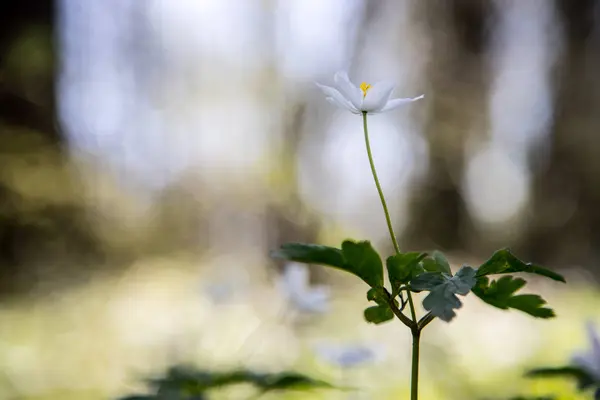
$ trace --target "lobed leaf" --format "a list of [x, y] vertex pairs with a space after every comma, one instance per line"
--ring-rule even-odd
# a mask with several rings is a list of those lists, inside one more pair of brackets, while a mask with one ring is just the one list
[[495, 252], [490, 259], [480, 266], [477, 272], [477, 277], [481, 277], [493, 274], [504, 274], [522, 272], [536, 274], [561, 282], [566, 283], [565, 278], [561, 275], [543, 267], [530, 263], [525, 263], [512, 254], [509, 249], [502, 249]]
[[424, 272], [414, 278], [410, 281], [409, 286], [412, 291], [429, 291], [434, 289], [438, 286], [446, 282], [449, 277], [440, 272]]
[[513, 294], [527, 284], [525, 280], [511, 276], [504, 276], [499, 279], [491, 282], [487, 277], [481, 277], [477, 279], [477, 283], [472, 289], [474, 294], [487, 303], [501, 309], [507, 309], [512, 308], [517, 309], [538, 318], [550, 318], [555, 316], [554, 311], [549, 308], [541, 307], [547, 302], [539, 296], [534, 294], [516, 295]]
[[462, 303], [457, 295], [467, 295], [476, 282], [476, 271], [472, 268], [468, 266], [463, 266], [454, 277], [442, 272], [426, 272], [418, 276], [410, 282], [411, 290], [429, 290], [430, 292], [423, 301], [424, 308], [435, 316], [444, 321], [448, 322], [454, 318], [456, 314], [454, 310], [458, 309], [462, 307]]

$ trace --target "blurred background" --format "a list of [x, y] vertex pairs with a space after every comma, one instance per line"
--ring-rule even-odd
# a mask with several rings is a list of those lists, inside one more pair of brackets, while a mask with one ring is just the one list
[[[363, 398], [400, 398], [408, 393], [410, 333], [398, 322], [373, 327], [362, 320], [367, 286], [340, 272], [311, 267], [311, 281], [331, 288], [331, 312], [309, 316], [291, 311], [277, 283], [283, 266], [269, 259], [269, 251], [290, 240], [338, 246], [344, 238], [370, 239], [383, 255], [393, 252], [366, 158], [360, 118], [328, 104], [313, 82], [331, 84], [334, 72], [345, 68], [354, 82], [396, 81], [395, 97], [426, 96], [419, 102], [369, 119], [373, 151], [402, 249], [446, 251], [455, 267], [480, 264], [497, 248], [509, 246], [519, 257], [565, 273], [568, 286], [529, 279], [531, 289], [544, 295], [559, 316], [550, 322], [487, 307], [471, 295], [450, 326], [436, 320], [425, 333], [422, 346], [422, 399], [499, 399], [521, 394], [562, 393], [564, 399], [577, 399], [571, 382], [526, 382], [521, 373], [531, 366], [566, 364], [573, 351], [586, 348], [585, 321], [600, 321], [600, 299], [596, 282], [600, 272], [600, 0], [146, 0], [3, 0], [0, 4], [0, 399], [108, 399], [141, 388], [140, 379], [178, 362], [218, 369], [243, 366], [263, 370], [295, 369], [335, 383], [350, 381], [360, 387]], [[377, 344], [385, 356], [350, 371], [327, 364], [312, 347], [319, 342]], [[339, 392], [318, 391], [309, 398], [344, 398]], [[244, 390], [222, 394], [222, 398], [246, 398]]]

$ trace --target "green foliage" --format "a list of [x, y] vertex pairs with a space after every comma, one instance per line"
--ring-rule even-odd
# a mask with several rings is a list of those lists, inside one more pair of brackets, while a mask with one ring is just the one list
[[439, 271], [447, 274], [452, 275], [449, 262], [446, 258], [442, 253], [438, 251], [434, 251], [432, 254], [432, 257], [435, 262], [435, 266], [437, 267]]
[[272, 373], [260, 373], [244, 370], [238, 370], [227, 372], [215, 372], [200, 370], [191, 367], [175, 366], [168, 369], [165, 376], [147, 380], [151, 393], [147, 395], [133, 395], [120, 398], [119, 400], [201, 400], [206, 399], [206, 394], [208, 390], [230, 385], [247, 383], [253, 385], [262, 393], [281, 390], [305, 390], [315, 388], [333, 388], [329, 383], [313, 379], [302, 374], [292, 372]]
[[[133, 396], [129, 396], [118, 399], [121, 400], [154, 400], [158, 398], [156, 396], [148, 395], [131, 395]], [[196, 399], [201, 400], [202, 400], [202, 397], [196, 397]]]
[[305, 263], [326, 265], [344, 270], [353, 274], [361, 278], [371, 287], [383, 287], [383, 265], [379, 254], [374, 250], [369, 241], [356, 241], [347, 240], [342, 243], [341, 250], [336, 248], [312, 244], [294, 243], [283, 244], [279, 249], [271, 253], [272, 257]]
[[477, 278], [493, 274], [504, 274], [522, 272], [530, 273], [540, 275], [561, 282], [566, 283], [565, 278], [561, 275], [545, 268], [529, 263], [525, 263], [516, 257], [507, 249], [502, 249], [495, 252], [490, 259], [480, 266], [477, 272]]
[[444, 272], [427, 272], [423, 273], [410, 282], [411, 289], [418, 290], [426, 290], [430, 292], [423, 301], [424, 308], [443, 321], [449, 322], [456, 315], [454, 310], [463, 306], [457, 295], [467, 295], [476, 282], [475, 276], [477, 271], [468, 266], [463, 266], [454, 277]]
[[532, 294], [517, 295], [513, 294], [527, 284], [525, 280], [511, 276], [504, 276], [497, 280], [491, 281], [486, 277], [477, 278], [477, 283], [472, 290], [477, 296], [487, 303], [501, 309], [507, 309], [512, 308], [517, 309], [535, 317], [542, 318], [550, 318], [555, 316], [553, 309], [542, 307], [547, 302], [539, 296]]
[[393, 312], [388, 305], [378, 305], [369, 307], [364, 310], [364, 316], [367, 322], [376, 324], [380, 324], [392, 320], [394, 316]]
[[345, 261], [345, 266], [349, 271], [362, 278], [368, 284], [372, 287], [383, 287], [383, 266], [382, 261], [378, 253], [374, 250], [369, 241], [354, 242], [346, 239], [342, 244], [342, 251]]
[[537, 397], [539, 396], [533, 397], [518, 396], [510, 399], [511, 400], [556, 400], [556, 397], [547, 396]]
[[368, 290], [367, 295], [367, 300], [372, 301], [373, 301], [379, 305], [387, 305], [387, 294], [384, 288], [380, 287], [375, 287], [377, 288], [372, 288]]
[[392, 287], [392, 293], [393, 297], [398, 294], [400, 287], [424, 272], [424, 268], [421, 262], [427, 255], [426, 253], [414, 252], [409, 253], [402, 253], [387, 257], [386, 264], [389, 279]]
[[592, 376], [584, 370], [575, 366], [564, 366], [566, 367], [544, 368], [539, 368], [528, 371], [524, 376], [531, 378], [556, 378], [558, 377], [574, 379], [577, 383], [577, 387], [582, 390], [592, 387], [600, 388], [600, 383]]
[[[378, 324], [386, 322], [394, 318], [394, 314], [388, 304], [387, 299], [388, 295], [383, 287], [379, 287], [377, 288], [371, 288], [367, 293], [367, 299], [370, 301], [374, 301], [378, 305], [369, 307], [364, 310], [364, 317], [367, 322]], [[393, 302], [397, 305], [397, 301]]]
[[271, 252], [271, 256], [274, 258], [284, 259], [304, 263], [325, 265], [344, 269], [344, 259], [341, 250], [336, 248], [314, 244], [294, 243], [288, 243], [281, 246], [280, 249]]
[[476, 270], [469, 266], [463, 266], [453, 277], [448, 259], [440, 252], [434, 251], [430, 257], [427, 253], [419, 252], [400, 253], [386, 258], [386, 267], [391, 286], [391, 295], [383, 287], [383, 268], [381, 258], [368, 241], [355, 241], [347, 240], [342, 243], [341, 249], [311, 244], [291, 243], [283, 245], [280, 249], [272, 253], [273, 257], [307, 263], [326, 265], [344, 270], [358, 276], [376, 291], [369, 291], [368, 298], [378, 304], [364, 310], [365, 319], [369, 322], [377, 324], [393, 319], [394, 313], [390, 307], [389, 301], [398, 297], [404, 302], [401, 291], [408, 290], [415, 292], [430, 291], [423, 301], [423, 306], [434, 316], [448, 322], [456, 316], [455, 310], [463, 306], [458, 295], [465, 296], [472, 290], [477, 296], [490, 305], [503, 309], [513, 308], [538, 318], [550, 318], [555, 315], [552, 309], [545, 307], [546, 301], [536, 294], [514, 294], [527, 283], [524, 279], [507, 276], [491, 281], [487, 275], [524, 272], [536, 274], [561, 282], [566, 282], [563, 276], [540, 266], [521, 261], [507, 249], [498, 250]]

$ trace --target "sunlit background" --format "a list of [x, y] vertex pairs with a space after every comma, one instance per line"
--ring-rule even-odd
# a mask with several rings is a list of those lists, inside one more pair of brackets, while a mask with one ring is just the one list
[[[266, 371], [296, 370], [333, 383], [359, 387], [355, 394], [329, 390], [264, 396], [268, 398], [333, 398], [395, 399], [407, 397], [410, 371], [410, 333], [398, 320], [377, 327], [363, 321], [366, 285], [339, 271], [312, 267], [310, 281], [331, 291], [328, 312], [312, 314], [295, 311], [280, 288], [282, 264], [269, 259], [269, 251], [290, 240], [338, 246], [343, 238], [370, 239], [383, 255], [393, 252], [365, 152], [360, 118], [328, 103], [313, 82], [332, 84], [334, 71], [347, 70], [354, 82], [393, 80], [397, 98], [424, 94], [426, 99], [369, 119], [373, 152], [402, 249], [445, 251], [455, 267], [480, 264], [497, 248], [508, 246], [520, 257], [565, 273], [569, 285], [530, 279], [530, 289], [543, 294], [559, 316], [553, 320], [535, 320], [517, 311], [493, 310], [471, 294], [451, 325], [436, 320], [425, 331], [422, 343], [421, 390], [423, 400], [504, 399], [521, 394], [562, 394], [561, 399], [578, 399], [571, 381], [532, 381], [522, 377], [526, 368], [567, 364], [573, 352], [586, 348], [585, 321], [600, 321], [600, 299], [596, 282], [600, 268], [600, 0], [21, 0], [0, 2], [0, 399], [112, 399], [143, 388], [141, 380], [179, 362], [217, 370], [242, 367]], [[337, 368], [328, 356], [338, 346], [366, 346], [377, 355], [356, 368]], [[249, 388], [239, 388], [214, 398], [245, 399]]]

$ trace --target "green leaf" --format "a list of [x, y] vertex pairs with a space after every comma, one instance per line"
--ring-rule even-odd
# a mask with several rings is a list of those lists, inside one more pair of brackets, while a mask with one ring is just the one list
[[409, 253], [403, 253], [394, 255], [387, 258], [386, 263], [389, 278], [392, 288], [393, 298], [397, 294], [400, 286], [406, 284], [420, 274], [424, 272], [424, 270], [420, 263], [427, 255], [426, 253], [414, 252]]
[[517, 309], [535, 317], [542, 318], [550, 318], [555, 316], [554, 311], [549, 308], [541, 307], [547, 302], [539, 296], [533, 294], [517, 295], [513, 294], [527, 284], [525, 280], [511, 276], [504, 276], [499, 279], [491, 282], [487, 277], [478, 277], [476, 286], [472, 288], [473, 293], [487, 303], [501, 309], [507, 309], [512, 308]]
[[364, 310], [364, 316], [367, 322], [376, 324], [380, 324], [388, 321], [394, 319], [394, 314], [390, 308], [387, 304], [385, 305], [378, 305], [369, 307]]
[[[382, 287], [373, 287], [367, 293], [367, 298], [369, 301], [373, 301], [378, 304], [364, 310], [364, 317], [367, 322], [378, 324], [389, 321], [395, 317], [389, 306], [388, 301], [390, 294]], [[394, 304], [398, 307], [398, 301], [394, 299]]]
[[566, 367], [546, 368], [539, 368], [528, 371], [524, 376], [531, 378], [550, 378], [563, 377], [576, 379], [578, 388], [583, 389], [599, 384], [594, 377], [581, 368], [573, 366], [564, 366]]
[[374, 250], [369, 241], [364, 241], [356, 242], [347, 240], [342, 243], [342, 255], [345, 260], [344, 269], [358, 276], [372, 287], [382, 287], [384, 282], [383, 279], [383, 265], [379, 254]]
[[370, 289], [369, 289], [367, 293], [367, 300], [372, 301], [373, 301], [379, 305], [387, 305], [387, 295], [385, 289], [382, 287], [375, 287]]
[[565, 278], [561, 275], [545, 268], [529, 263], [523, 262], [512, 254], [509, 249], [502, 249], [495, 252], [490, 259], [480, 266], [477, 272], [477, 277], [481, 277], [493, 274], [504, 274], [522, 272], [536, 274], [555, 280], [555, 281], [566, 282]]
[[362, 241], [356, 242], [348, 240], [342, 243], [342, 249], [313, 244], [293, 243], [289, 243], [282, 245], [279, 249], [272, 252], [271, 256], [275, 258], [284, 259], [298, 262], [324, 265], [337, 268], [353, 274], [359, 277], [372, 287], [383, 286], [383, 265], [380, 257], [368, 241]]
[[410, 282], [411, 289], [416, 288], [418, 290], [429, 290], [430, 292], [423, 301], [424, 308], [442, 320], [448, 322], [456, 316], [454, 310], [463, 306], [457, 295], [467, 295], [476, 282], [475, 276], [477, 272], [472, 268], [468, 266], [463, 266], [453, 277], [441, 272], [427, 272], [420, 275]]
[[538, 295], [532, 294], [524, 294], [522, 295], [516, 295], [509, 298], [507, 303], [508, 307], [522, 311], [527, 313], [535, 317], [545, 319], [554, 317], [555, 315], [554, 311], [550, 308], [542, 307], [547, 302]]
[[448, 275], [452, 276], [450, 265], [448, 261], [445, 256], [440, 252], [435, 250], [432, 254], [433, 259], [435, 260], [435, 264], [437, 265], [439, 269], [437, 269], [441, 272], [447, 273]]
[[280, 249], [271, 252], [271, 257], [304, 263], [325, 265], [344, 269], [344, 258], [340, 249], [331, 247], [313, 244], [295, 243], [288, 243], [281, 246]]

